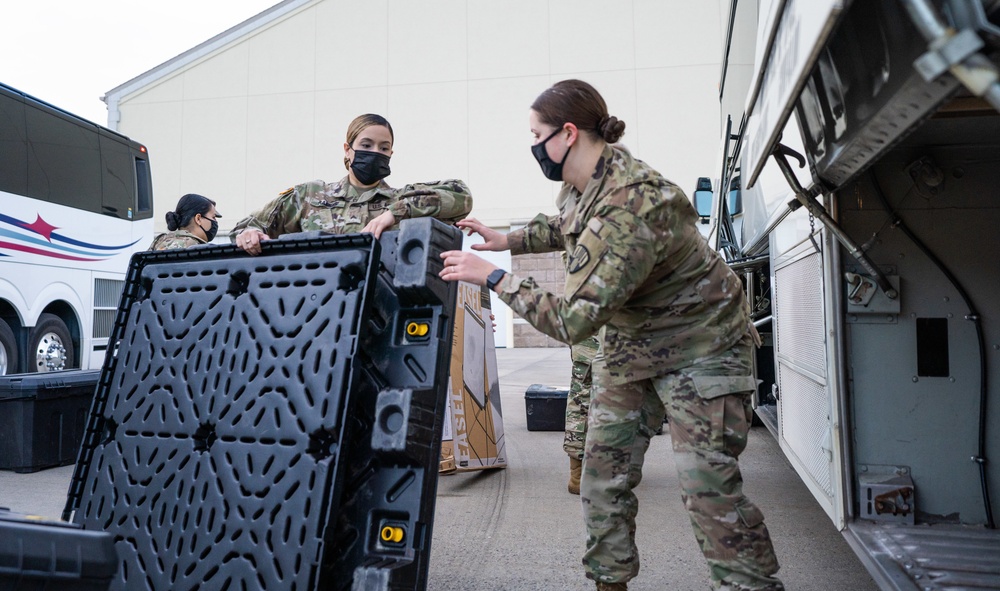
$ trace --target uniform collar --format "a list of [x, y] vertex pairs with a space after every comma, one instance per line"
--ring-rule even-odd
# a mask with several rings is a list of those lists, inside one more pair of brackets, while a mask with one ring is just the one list
[[340, 198], [353, 203], [366, 203], [378, 197], [387, 197], [391, 196], [391, 187], [382, 179], [377, 186], [362, 191], [350, 183], [349, 176], [344, 176], [336, 185], [333, 189], [333, 194]]
[[587, 223], [594, 205], [601, 196], [619, 186], [607, 173], [611, 166], [612, 161], [616, 158], [616, 150], [609, 145], [605, 145], [601, 155], [598, 160], [593, 174], [582, 192], [577, 191], [574, 186], [569, 183], [565, 183], [557, 198], [557, 205], [560, 211], [560, 220], [561, 230], [564, 235], [575, 235], [580, 234]]

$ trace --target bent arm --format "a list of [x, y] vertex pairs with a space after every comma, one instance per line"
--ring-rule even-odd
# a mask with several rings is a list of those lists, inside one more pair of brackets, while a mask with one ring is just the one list
[[512, 255], [531, 253], [540, 253], [558, 251], [564, 249], [564, 238], [560, 230], [559, 219], [558, 215], [548, 216], [540, 213], [523, 228], [512, 231], [508, 234], [508, 243]]
[[462, 180], [453, 179], [429, 183], [420, 183], [407, 185], [398, 189], [389, 189], [389, 196], [394, 202], [389, 209], [397, 222], [404, 219], [420, 217], [434, 217], [442, 221], [453, 223], [466, 217], [472, 208], [472, 196], [466, 184]]
[[282, 193], [276, 198], [269, 202], [260, 209], [237, 223], [229, 235], [231, 241], [235, 243], [237, 235], [249, 228], [256, 229], [273, 239], [285, 234], [300, 231], [299, 221], [302, 202], [301, 197], [303, 184]]
[[532, 279], [507, 274], [499, 285], [501, 299], [538, 330], [564, 343], [575, 344], [598, 332], [626, 303], [650, 274], [657, 261], [655, 253], [660, 251], [654, 239], [654, 233], [641, 218], [624, 209], [610, 208], [591, 220], [570, 257], [567, 266], [567, 278], [564, 296], [558, 296], [543, 289]]

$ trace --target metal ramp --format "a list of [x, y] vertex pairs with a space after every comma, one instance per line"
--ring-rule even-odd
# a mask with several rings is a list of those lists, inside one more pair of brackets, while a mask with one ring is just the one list
[[967, 591], [1000, 589], [1000, 531], [977, 526], [947, 525], [908, 525], [857, 521], [849, 524], [843, 535], [882, 589], [902, 591]]

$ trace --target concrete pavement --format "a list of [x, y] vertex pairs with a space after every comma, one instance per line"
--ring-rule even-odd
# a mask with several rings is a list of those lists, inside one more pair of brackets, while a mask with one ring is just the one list
[[[562, 432], [527, 432], [523, 394], [531, 383], [566, 387], [570, 370], [569, 349], [499, 349], [498, 355], [508, 468], [441, 476], [434, 523], [428, 588], [432, 591], [507, 590], [514, 591], [593, 590], [579, 563], [585, 539], [579, 497], [567, 494], [568, 460], [562, 449]], [[763, 509], [782, 568], [779, 574], [790, 591], [873, 591], [878, 588], [790, 466], [765, 428], [754, 428], [741, 462], [747, 494]], [[707, 570], [680, 499], [668, 434], [654, 438], [646, 458], [643, 481], [636, 490], [640, 502], [637, 541], [643, 559], [640, 574], [628, 587], [633, 591], [661, 590], [708, 591]], [[73, 467], [69, 466], [24, 475], [0, 470], [0, 506], [54, 518], [60, 517]]]

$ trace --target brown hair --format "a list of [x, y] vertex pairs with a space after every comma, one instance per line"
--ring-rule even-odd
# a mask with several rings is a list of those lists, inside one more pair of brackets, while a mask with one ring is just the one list
[[[349, 125], [347, 130], [346, 141], [349, 146], [353, 147], [353, 143], [363, 130], [371, 126], [377, 125], [386, 127], [390, 133], [390, 137], [394, 142], [394, 133], [390, 124], [387, 119], [379, 115], [368, 113], [356, 117]], [[350, 169], [350, 161], [345, 156], [344, 160], [345, 168]]]
[[580, 131], [595, 139], [602, 139], [609, 143], [616, 143], [624, 134], [625, 123], [609, 115], [606, 103], [594, 87], [581, 80], [571, 79], [558, 82], [543, 92], [536, 98], [531, 107], [538, 115], [541, 122], [553, 126], [560, 126], [566, 123], [574, 123]]

